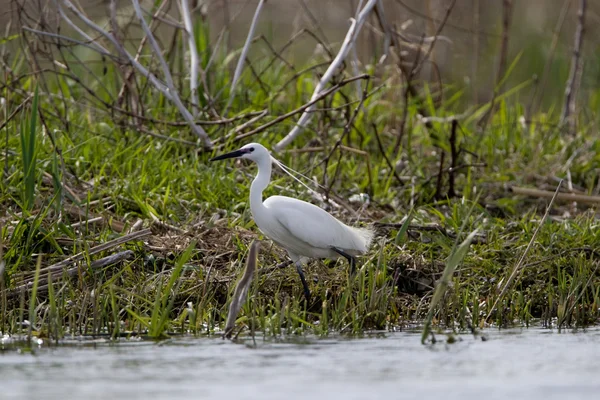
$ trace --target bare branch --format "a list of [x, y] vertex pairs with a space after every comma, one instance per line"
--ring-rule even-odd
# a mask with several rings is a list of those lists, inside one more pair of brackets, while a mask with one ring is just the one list
[[191, 99], [193, 107], [193, 115], [197, 116], [199, 110], [198, 107], [199, 103], [198, 92], [198, 78], [199, 58], [194, 35], [193, 26], [189, 5], [189, 0], [180, 0], [180, 7], [184, 22], [186, 32], [188, 40], [188, 44], [190, 53], [190, 81]]
[[[212, 148], [212, 143], [204, 130], [200, 126], [196, 125], [191, 114], [182, 103], [175, 87], [167, 64], [162, 55], [159, 47], [143, 17], [141, 9], [137, 0], [132, 0], [136, 13], [152, 47], [160, 61], [167, 81], [166, 85], [129, 53], [125, 49], [116, 39], [113, 35], [103, 29], [88, 18], [69, 0], [63, 0], [63, 4], [79, 18], [82, 22], [108, 40], [118, 51], [121, 56], [125, 58], [139, 71], [150, 80], [154, 87], [158, 90], [168, 99], [174, 103], [195, 134], [203, 140], [205, 147]], [[89, 42], [93, 44], [97, 51], [104, 52], [109, 52], [82, 30], [66, 15], [56, 0], [55, 1], [61, 17]]]
[[224, 111], [223, 116], [226, 116], [229, 108], [235, 96], [235, 90], [243, 69], [245, 62], [254, 34], [261, 11], [266, 0], [260, 0], [255, 12], [247, 37], [236, 67], [231, 85], [229, 99]]
[[[359, 14], [357, 19], [353, 19], [340, 50], [319, 82], [312, 95], [311, 101], [317, 98], [342, 64], [350, 51], [353, 47], [363, 25], [370, 13], [379, 0], [369, 0]], [[311, 121], [313, 105], [305, 110], [297, 124], [288, 135], [273, 147], [274, 152], [278, 152], [288, 145], [298, 136], [302, 133], [306, 125]]]
[[212, 142], [203, 128], [195, 124], [194, 119], [192, 115], [183, 104], [176, 89], [167, 63], [163, 56], [160, 48], [152, 32], [149, 28], [145, 20], [138, 0], [132, 0], [132, 2], [134, 9], [143, 29], [147, 36], [151, 46], [159, 60], [164, 73], [169, 92], [171, 93], [173, 101], [180, 111], [192, 130], [204, 143], [205, 147], [212, 148]]
[[578, 14], [578, 22], [575, 36], [575, 40], [570, 72], [565, 91], [565, 99], [561, 119], [561, 124], [562, 124], [568, 121], [570, 126], [569, 129], [572, 133], [575, 127], [575, 122], [572, 114], [574, 114], [576, 110], [576, 93], [578, 89], [578, 79], [581, 75], [582, 65], [581, 54], [583, 39], [585, 28], [585, 17], [587, 2], [587, 0], [580, 0]]
[[[342, 87], [359, 79], [369, 79], [370, 77], [367, 73], [359, 76], [350, 78], [340, 82], [336, 85], [321, 93], [316, 98], [296, 109], [278, 117], [271, 121], [251, 131], [238, 136], [234, 140], [236, 142], [263, 131], [268, 128], [292, 116], [301, 112], [307, 113], [309, 108], [313, 107], [316, 103]], [[227, 139], [229, 139], [228, 135]]]
[[384, 32], [383, 55], [379, 61], [379, 63], [383, 63], [387, 59], [392, 41], [392, 33], [389, 26], [385, 20], [385, 12], [382, 0], [378, 0], [376, 7], [376, 12], [379, 17], [385, 21], [381, 24]]
[[431, 42], [430, 43], [428, 48], [421, 60], [419, 64], [411, 71], [411, 74], [415, 75], [419, 72], [423, 65], [428, 59], [439, 37], [441, 32], [446, 24], [451, 13], [456, 3], [456, 0], [452, 0], [452, 3], [448, 7], [442, 21], [438, 26]]

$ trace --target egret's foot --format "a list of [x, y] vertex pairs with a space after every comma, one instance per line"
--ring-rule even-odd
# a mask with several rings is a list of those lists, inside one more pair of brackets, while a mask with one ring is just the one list
[[338, 248], [332, 246], [331, 249], [334, 251], [347, 259], [350, 265], [350, 272], [351, 276], [354, 276], [356, 271], [356, 260], [353, 256]]
[[311, 297], [310, 291], [307, 284], [302, 267], [301, 261], [297, 261], [299, 262], [296, 262], [296, 268], [301, 280], [303, 286], [305, 298], [307, 303], [307, 307], [310, 303]]

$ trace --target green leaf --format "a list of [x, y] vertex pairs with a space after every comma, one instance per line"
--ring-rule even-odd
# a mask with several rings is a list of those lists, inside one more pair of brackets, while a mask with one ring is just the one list
[[449, 257], [442, 275], [435, 290], [425, 322], [424, 330], [423, 331], [421, 341], [424, 344], [428, 335], [429, 335], [434, 311], [437, 305], [446, 291], [456, 268], [464, 259], [468, 251], [473, 238], [478, 234], [478, 228], [475, 231], [471, 232], [461, 244], [453, 250]]
[[411, 208], [406, 218], [397, 234], [395, 238], [395, 244], [397, 245], [401, 244], [406, 233], [407, 232], [414, 215], [414, 208]]
[[33, 208], [35, 197], [36, 173], [36, 139], [37, 125], [38, 103], [38, 87], [36, 84], [32, 106], [32, 111], [27, 125], [24, 121], [21, 125], [20, 136], [23, 165], [24, 185], [24, 194], [23, 202], [26, 210], [30, 210]]

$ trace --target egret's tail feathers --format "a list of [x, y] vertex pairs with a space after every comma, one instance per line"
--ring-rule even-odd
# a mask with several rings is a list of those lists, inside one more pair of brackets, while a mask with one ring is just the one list
[[370, 228], [362, 228], [350, 227], [357, 239], [359, 246], [360, 247], [356, 249], [361, 253], [366, 253], [369, 249], [375, 233], [373, 229], [369, 227]]

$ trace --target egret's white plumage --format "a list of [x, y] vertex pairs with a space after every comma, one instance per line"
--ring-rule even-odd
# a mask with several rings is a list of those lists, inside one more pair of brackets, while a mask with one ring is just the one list
[[268, 198], [263, 202], [261, 195], [270, 182], [272, 167], [271, 156], [265, 147], [256, 143], [251, 143], [235, 151], [214, 158], [210, 161], [231, 158], [244, 158], [254, 161], [258, 166], [258, 173], [252, 183], [250, 190], [250, 207], [255, 223], [264, 235], [285, 249], [296, 266], [301, 277], [308, 298], [308, 290], [300, 265], [309, 258], [324, 258], [335, 259], [341, 256], [347, 257], [352, 264], [354, 256], [367, 253], [374, 233], [369, 229], [351, 227], [343, 223], [324, 210], [310, 203], [294, 198], [283, 196], [273, 196]]

